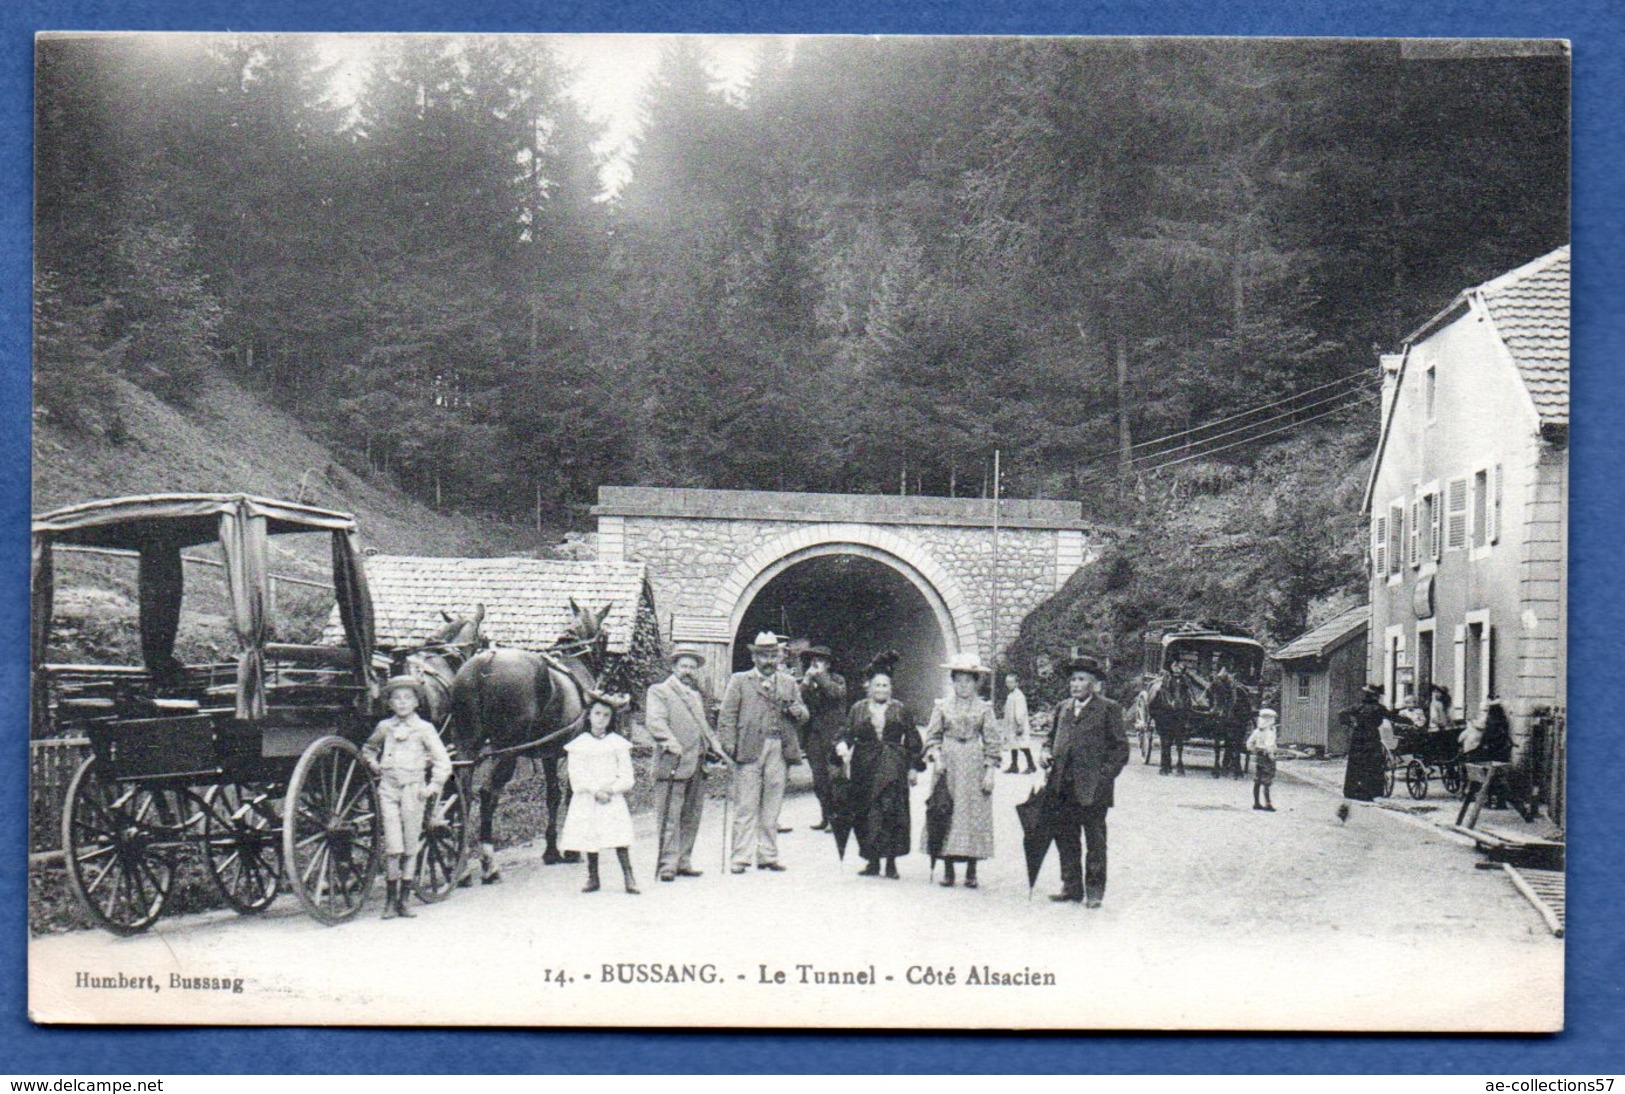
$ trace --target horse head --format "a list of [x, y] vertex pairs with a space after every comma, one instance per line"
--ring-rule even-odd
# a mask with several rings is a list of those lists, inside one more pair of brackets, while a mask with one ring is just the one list
[[559, 638], [559, 645], [570, 653], [593, 666], [595, 670], [602, 665], [603, 658], [607, 651], [609, 636], [603, 624], [613, 607], [612, 602], [595, 611], [581, 607], [572, 596], [569, 603], [573, 619], [571, 624]]
[[484, 603], [476, 605], [472, 617], [454, 617], [442, 609], [439, 613], [446, 624], [430, 638], [428, 644], [463, 647], [472, 647], [478, 645], [480, 637], [480, 630], [485, 613]]

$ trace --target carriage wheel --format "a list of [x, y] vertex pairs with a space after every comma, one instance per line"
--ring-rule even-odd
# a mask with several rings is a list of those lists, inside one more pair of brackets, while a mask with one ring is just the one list
[[1426, 798], [1429, 787], [1429, 778], [1426, 766], [1418, 759], [1412, 759], [1406, 767], [1406, 787], [1411, 797], [1415, 800], [1421, 800]]
[[463, 874], [469, 852], [468, 799], [469, 777], [464, 769], [458, 768], [447, 782], [439, 797], [426, 802], [423, 835], [418, 857], [414, 892], [426, 903], [438, 902], [448, 896]]
[[1463, 771], [1459, 760], [1451, 760], [1441, 767], [1441, 780], [1446, 793], [1454, 797], [1459, 797], [1463, 789]]
[[163, 793], [138, 784], [122, 784], [106, 777], [98, 760], [91, 756], [81, 764], [70, 783], [62, 827], [62, 841], [70, 886], [83, 908], [102, 926], [119, 935], [131, 935], [146, 929], [161, 916], [173, 884], [176, 854], [185, 840], [174, 803]]
[[226, 902], [240, 914], [255, 914], [267, 908], [276, 898], [281, 868], [280, 823], [270, 796], [261, 788], [232, 784], [211, 787], [196, 799], [202, 810], [204, 861], [211, 879]]
[[311, 744], [301, 756], [290, 779], [284, 806], [283, 861], [292, 889], [308, 913], [325, 924], [336, 924], [354, 917], [361, 910], [377, 872], [383, 850], [377, 786], [355, 746], [341, 737], [327, 736]]
[[1396, 782], [1396, 769], [1398, 765], [1398, 759], [1389, 753], [1384, 774], [1384, 788], [1382, 796], [1392, 798]]

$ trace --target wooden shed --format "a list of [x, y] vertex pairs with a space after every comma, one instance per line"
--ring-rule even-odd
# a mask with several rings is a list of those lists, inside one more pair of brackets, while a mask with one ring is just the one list
[[1282, 668], [1279, 743], [1315, 749], [1326, 755], [1340, 755], [1347, 751], [1348, 730], [1338, 722], [1338, 714], [1358, 701], [1366, 670], [1366, 640], [1369, 623], [1369, 607], [1364, 605], [1340, 614], [1300, 636], [1270, 655]]

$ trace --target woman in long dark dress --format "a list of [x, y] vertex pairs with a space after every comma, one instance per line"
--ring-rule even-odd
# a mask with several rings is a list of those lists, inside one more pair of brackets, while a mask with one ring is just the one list
[[1364, 687], [1360, 703], [1342, 712], [1340, 718], [1350, 730], [1344, 789], [1345, 798], [1369, 802], [1384, 792], [1387, 762], [1387, 753], [1382, 741], [1381, 724], [1390, 714], [1380, 701], [1382, 685], [1369, 684]]
[[922, 740], [911, 713], [903, 703], [892, 698], [891, 672], [896, 657], [877, 657], [865, 671], [867, 696], [851, 706], [848, 721], [836, 743], [836, 755], [849, 764], [858, 848], [866, 863], [861, 875], [879, 876], [884, 858], [886, 878], [899, 879], [896, 859], [910, 852], [910, 812], [909, 791], [924, 768]]

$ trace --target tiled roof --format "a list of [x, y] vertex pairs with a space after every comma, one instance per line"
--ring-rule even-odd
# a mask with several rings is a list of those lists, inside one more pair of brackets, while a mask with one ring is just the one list
[[1569, 418], [1570, 249], [1566, 246], [1474, 289], [1515, 360], [1543, 423], [1567, 425]]
[[1369, 605], [1362, 605], [1357, 608], [1351, 609], [1323, 623], [1290, 642], [1270, 655], [1273, 660], [1283, 661], [1312, 657], [1320, 657], [1341, 645], [1352, 637], [1369, 622], [1370, 610]]
[[[630, 649], [636, 617], [645, 588], [645, 570], [642, 563], [514, 558], [478, 559], [376, 555], [366, 558], [365, 565], [375, 610], [378, 645], [385, 647], [411, 645], [421, 642], [442, 627], [441, 609], [454, 616], [468, 616], [479, 603], [487, 607], [481, 632], [496, 644], [537, 650], [552, 645], [574, 620], [568, 603], [572, 597], [584, 608], [596, 610], [608, 603], [613, 606], [605, 620], [610, 653], [624, 654]], [[335, 610], [322, 637], [327, 644], [344, 641]]]

